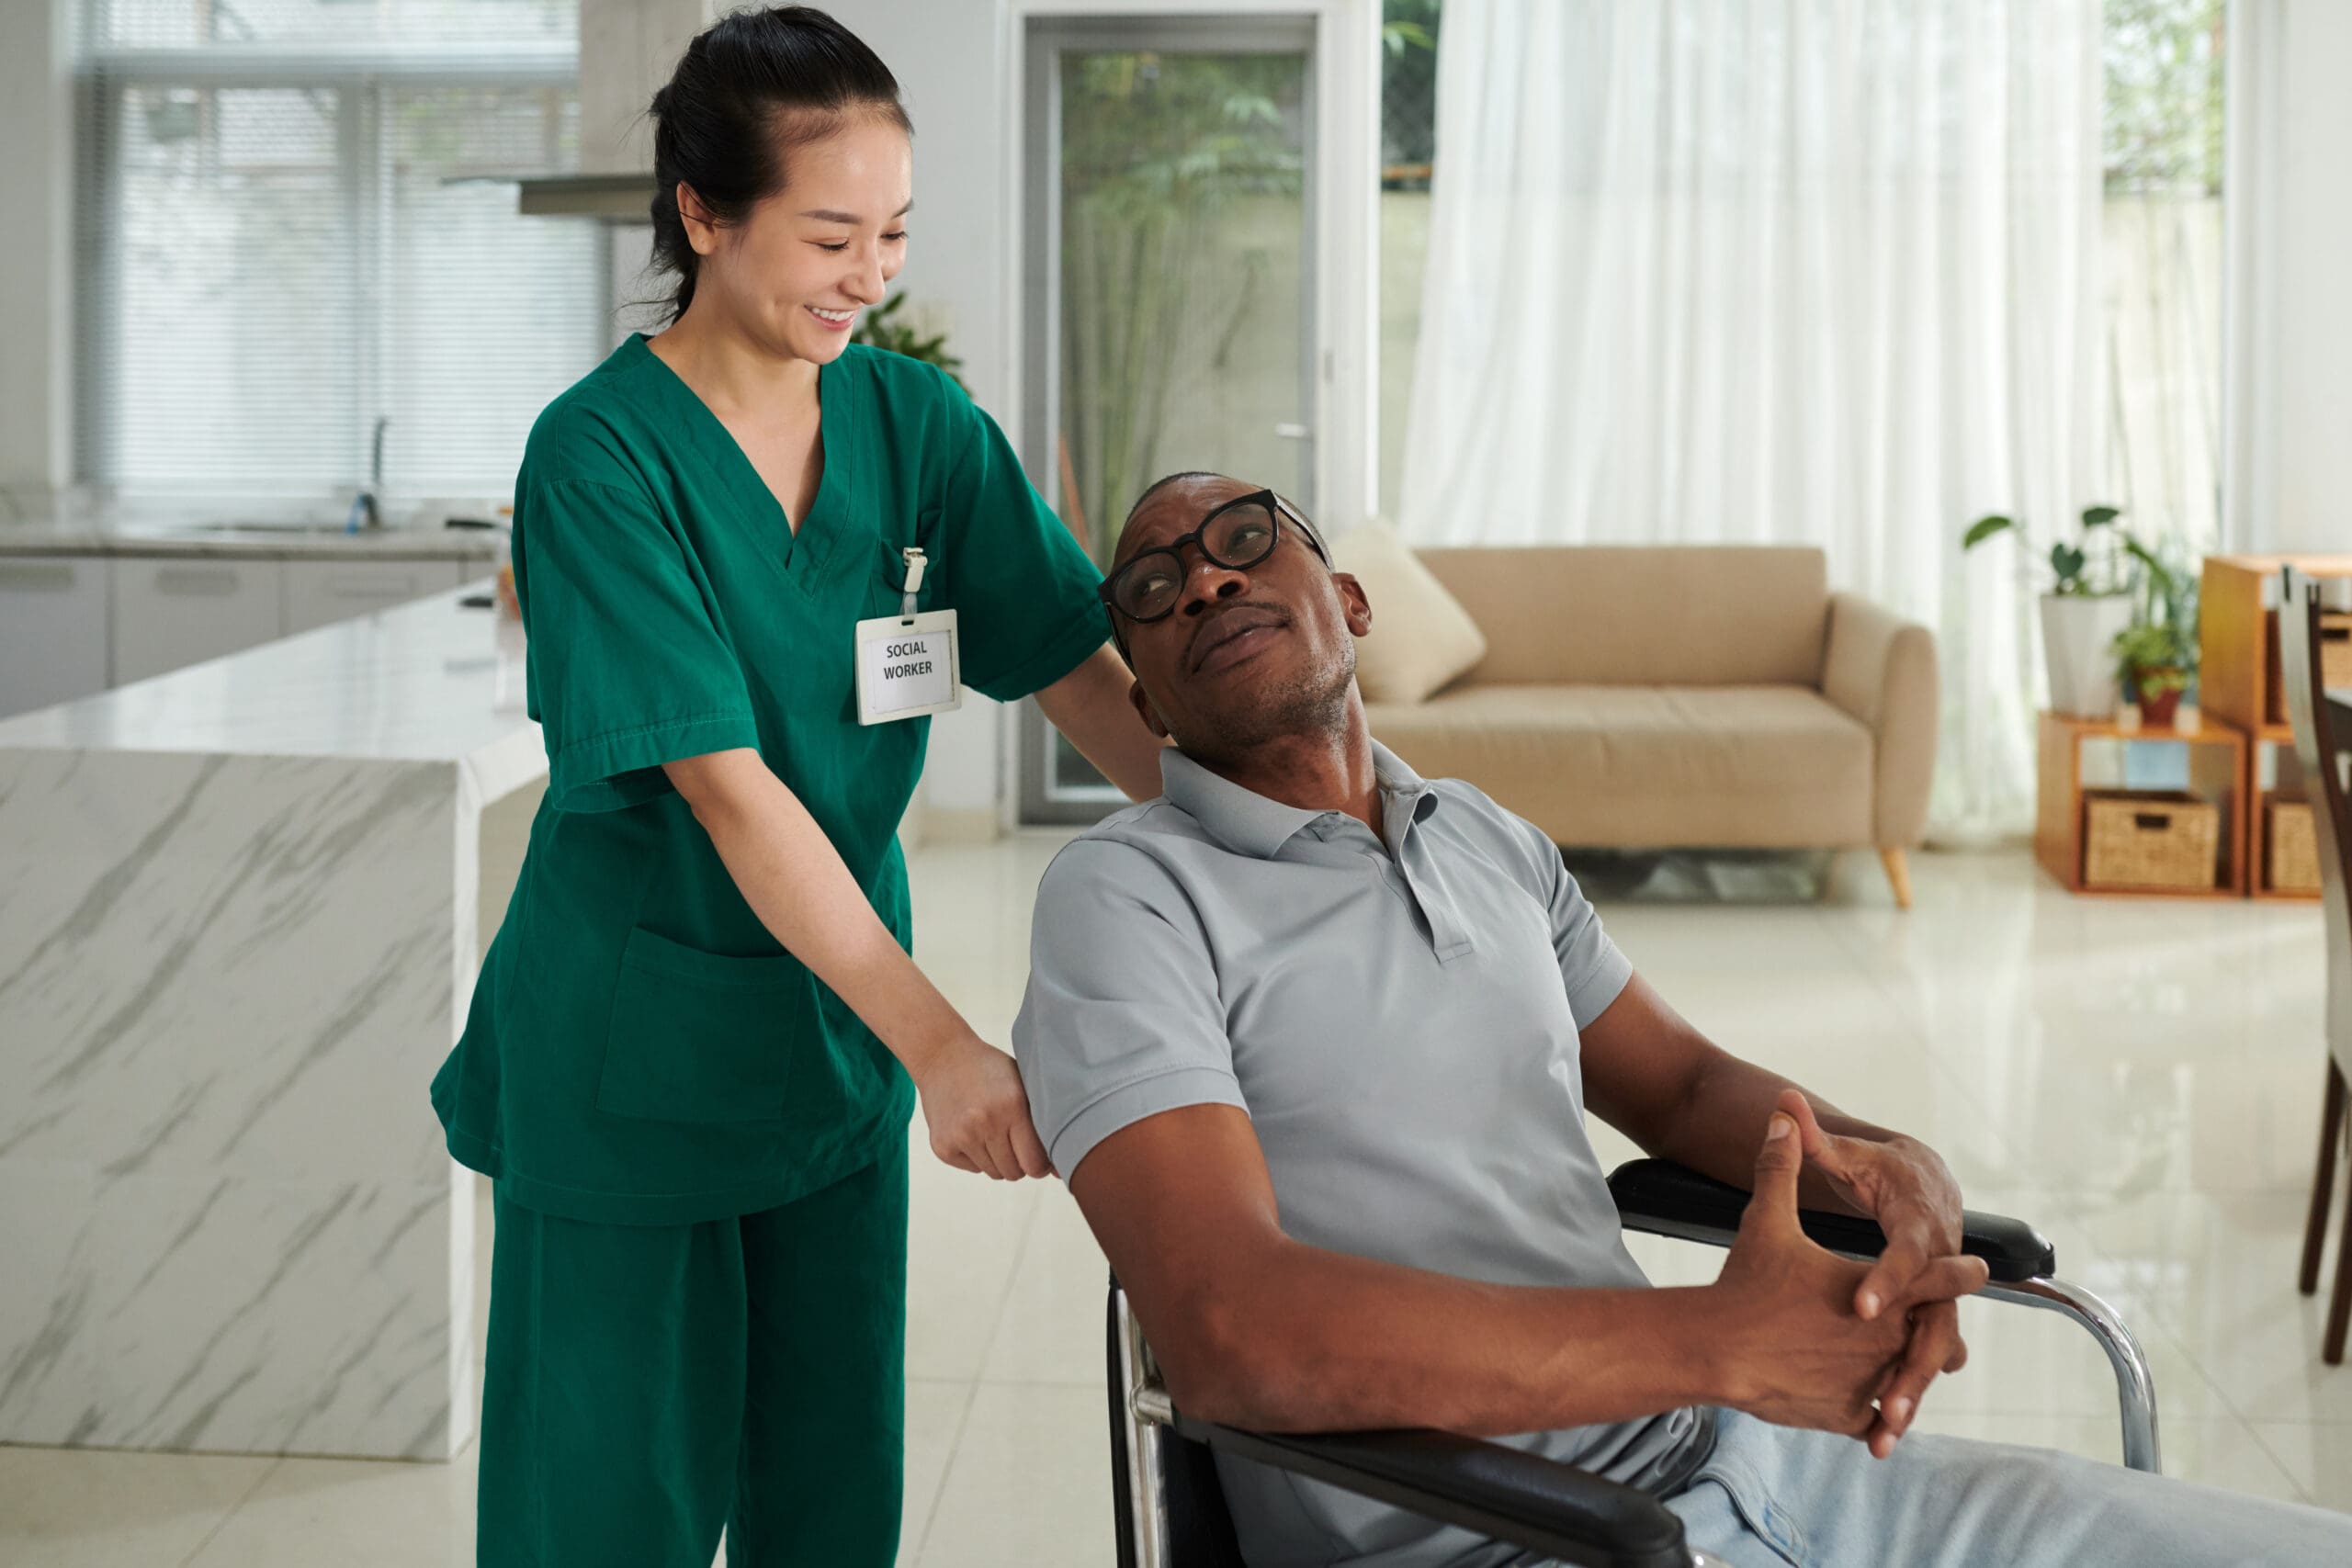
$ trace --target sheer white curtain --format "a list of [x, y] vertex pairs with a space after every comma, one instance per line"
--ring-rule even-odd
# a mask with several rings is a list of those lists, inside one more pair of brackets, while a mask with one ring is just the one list
[[2098, 0], [1447, 0], [1441, 47], [1430, 238], [1398, 524], [1416, 543], [1800, 541], [1825, 546], [1834, 583], [1867, 592], [1938, 630], [1943, 675], [1942, 747], [1932, 826], [1940, 838], [1962, 839], [2021, 829], [2030, 818], [2035, 581], [2005, 547], [1960, 557], [1961, 529], [1983, 512], [2010, 511], [2043, 525], [2101, 499], [2104, 373], [2098, 258], [2101, 74]]

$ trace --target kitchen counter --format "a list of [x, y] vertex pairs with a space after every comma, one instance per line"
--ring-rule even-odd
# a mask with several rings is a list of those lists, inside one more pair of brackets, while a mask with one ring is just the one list
[[538, 727], [524, 715], [520, 626], [458, 601], [490, 592], [486, 577], [481, 584], [357, 617], [55, 707], [0, 720], [0, 750], [168, 752], [263, 758], [329, 758], [350, 761], [449, 761], [478, 771], [491, 800], [546, 773]]
[[0, 1442], [418, 1458], [452, 1456], [471, 1436], [474, 1179], [449, 1160], [425, 1097], [428, 1081], [461, 1026], [478, 961], [479, 817], [486, 805], [545, 775], [538, 728], [523, 713], [519, 628], [458, 601], [477, 589], [436, 595], [0, 724]]
[[257, 523], [250, 527], [229, 527], [216, 515], [182, 520], [145, 517], [31, 520], [0, 525], [0, 555], [170, 556], [271, 559], [477, 559], [489, 563], [497, 556], [501, 531], [401, 525], [355, 532], [297, 530]]

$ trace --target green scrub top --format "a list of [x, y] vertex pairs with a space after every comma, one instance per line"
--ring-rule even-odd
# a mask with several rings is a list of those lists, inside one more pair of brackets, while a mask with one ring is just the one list
[[934, 367], [855, 344], [820, 371], [822, 484], [797, 532], [729, 433], [639, 336], [546, 409], [532, 432], [517, 482], [513, 553], [527, 640], [527, 710], [542, 726], [550, 774], [514, 895], [480, 975], [465, 1031], [431, 1087], [450, 1153], [529, 1208], [578, 1220], [636, 1224], [688, 1224], [773, 1208], [826, 1186], [876, 1158], [911, 1115], [913, 1086], [873, 1033], [763, 928], [661, 765], [671, 760], [749, 746], [803, 802], [901, 945], [911, 943], [908, 888], [895, 830], [919, 778], [929, 719], [859, 725], [853, 676], [854, 623], [899, 610], [905, 546], [922, 546], [929, 561], [918, 607], [957, 610], [963, 682], [992, 698], [1012, 701], [1067, 675], [1107, 638], [1093, 564], [1033, 490], [996, 423]]

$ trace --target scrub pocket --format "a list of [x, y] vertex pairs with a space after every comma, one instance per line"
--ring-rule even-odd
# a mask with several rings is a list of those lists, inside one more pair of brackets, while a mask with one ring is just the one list
[[799, 1021], [810, 1016], [810, 977], [799, 962], [788, 956], [744, 957], [710, 954], [637, 928], [628, 936], [614, 996], [596, 1101], [597, 1110], [633, 1119], [694, 1123], [775, 1121], [782, 1118]]

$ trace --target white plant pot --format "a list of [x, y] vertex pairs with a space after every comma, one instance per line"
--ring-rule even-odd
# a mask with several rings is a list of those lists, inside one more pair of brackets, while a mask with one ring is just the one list
[[2120, 704], [2120, 686], [2112, 643], [2132, 622], [2132, 598], [2126, 593], [2094, 596], [2043, 595], [2040, 602], [2052, 708], [2056, 713], [2076, 716], [2104, 718], [2112, 717]]

